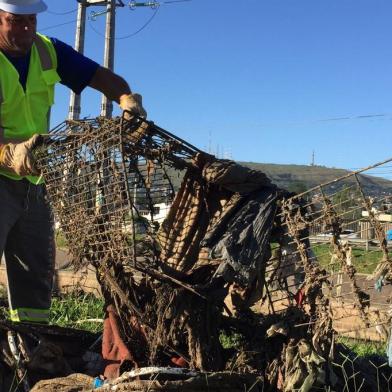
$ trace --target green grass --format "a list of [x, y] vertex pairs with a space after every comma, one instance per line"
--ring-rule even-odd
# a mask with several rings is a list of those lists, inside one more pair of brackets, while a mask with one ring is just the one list
[[[366, 251], [365, 249], [357, 248], [353, 248], [352, 256], [352, 262], [356, 269], [358, 273], [371, 274], [375, 269], [377, 265], [380, 261], [382, 257], [382, 252], [378, 250], [375, 251], [373, 250]], [[316, 256], [318, 261], [322, 266], [328, 270], [332, 268], [330, 264], [332, 251], [333, 247], [329, 244], [313, 244], [312, 248]], [[337, 267], [335, 265], [335, 270]]]
[[[73, 293], [61, 295], [52, 299], [52, 305], [50, 315], [50, 324], [64, 327], [80, 329], [96, 333], [102, 331], [103, 327], [102, 322], [91, 321], [92, 319], [103, 320], [104, 316], [104, 302], [102, 298], [97, 298], [91, 294], [73, 292]], [[339, 336], [336, 342], [343, 344], [360, 357], [365, 357], [373, 355], [386, 357], [386, 343], [382, 342], [366, 341]], [[219, 338], [224, 349], [239, 349], [243, 342], [244, 337], [238, 333], [229, 334], [221, 330]], [[0, 307], [0, 319], [8, 318], [8, 311], [5, 307]]]
[[337, 337], [337, 342], [343, 344], [360, 357], [366, 357], [374, 355], [386, 357], [386, 342], [378, 342], [361, 340], [344, 337]]
[[219, 340], [221, 344], [224, 349], [236, 348], [238, 349], [241, 345], [243, 341], [244, 337], [239, 333], [235, 333], [229, 334], [223, 331], [221, 331], [219, 336]]
[[[379, 342], [362, 340], [349, 338], [343, 336], [339, 336], [336, 342], [344, 345], [359, 357], [368, 357], [374, 355], [386, 357], [386, 342]], [[224, 349], [239, 349], [243, 342], [244, 337], [238, 333], [227, 334], [225, 331], [221, 331], [219, 338], [221, 344]]]
[[104, 316], [104, 302], [102, 298], [97, 298], [91, 294], [79, 293], [66, 294], [52, 299], [52, 305], [50, 313], [50, 324], [56, 325], [64, 327], [75, 328], [85, 330], [92, 332], [101, 332], [103, 326], [102, 322], [98, 322], [95, 320], [103, 320]]
[[[52, 305], [50, 310], [49, 323], [53, 325], [89, 331], [95, 333], [102, 331], [103, 327], [102, 321], [104, 317], [104, 302], [102, 298], [98, 298], [91, 294], [74, 292], [52, 298]], [[7, 307], [0, 307], [0, 319], [9, 319], [9, 312]]]
[[68, 244], [63, 232], [61, 230], [57, 230], [55, 234], [55, 237], [56, 247], [61, 249], [62, 248], [67, 248]]

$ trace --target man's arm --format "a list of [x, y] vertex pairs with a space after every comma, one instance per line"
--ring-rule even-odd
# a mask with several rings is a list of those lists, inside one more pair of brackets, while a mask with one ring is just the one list
[[89, 84], [89, 86], [101, 92], [110, 100], [120, 103], [120, 99], [123, 95], [127, 95], [131, 94], [131, 90], [127, 82], [120, 76], [114, 73], [110, 70], [106, 68], [99, 66], [96, 71], [92, 79]]
[[132, 94], [131, 90], [127, 82], [120, 76], [106, 68], [99, 66], [96, 71], [89, 84], [89, 86], [103, 93], [108, 99], [116, 102], [120, 105], [121, 109], [130, 112], [127, 116], [138, 115], [144, 117], [148, 116], [142, 105], [141, 96], [138, 94]]
[[138, 115], [146, 117], [146, 113], [142, 107], [141, 97], [136, 94], [132, 94], [129, 85], [123, 78], [109, 70], [100, 66], [94, 61], [88, 58], [76, 51], [70, 46], [55, 38], [51, 38], [56, 50], [58, 62], [57, 71], [61, 79], [61, 83], [73, 90], [76, 94], [80, 94], [87, 85], [105, 94], [109, 99], [119, 103], [121, 108], [128, 111], [127, 116]]

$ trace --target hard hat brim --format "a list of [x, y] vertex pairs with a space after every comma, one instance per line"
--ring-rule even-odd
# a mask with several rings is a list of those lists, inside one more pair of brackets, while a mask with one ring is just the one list
[[0, 10], [15, 14], [35, 14], [43, 12], [47, 10], [47, 5], [41, 0], [34, 4], [24, 5], [18, 5], [7, 3], [0, 1]]

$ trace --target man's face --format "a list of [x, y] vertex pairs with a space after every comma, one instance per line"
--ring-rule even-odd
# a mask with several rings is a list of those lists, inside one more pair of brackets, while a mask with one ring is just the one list
[[35, 14], [23, 15], [14, 14], [2, 11], [0, 11], [0, 49], [4, 50], [4, 51], [17, 56], [21, 56], [27, 54], [31, 48], [35, 38], [37, 20]]

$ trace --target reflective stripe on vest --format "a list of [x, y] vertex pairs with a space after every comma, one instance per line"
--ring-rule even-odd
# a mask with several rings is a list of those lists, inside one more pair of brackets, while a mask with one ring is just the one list
[[[5, 144], [4, 131], [4, 129], [0, 124], [0, 145]], [[1, 125], [1, 105], [3, 102], [3, 96], [1, 86], [0, 89], [0, 123]]]
[[[26, 89], [24, 90], [19, 81], [19, 75], [17, 71], [4, 54], [0, 52], [0, 68], [2, 71], [0, 74], [0, 143], [4, 144], [10, 142], [20, 142], [26, 140], [36, 133], [46, 133], [48, 130], [48, 116], [50, 113], [50, 108], [54, 101], [54, 85], [61, 80], [57, 72], [57, 58], [56, 51], [50, 39], [38, 33], [31, 50], [29, 68], [26, 83]], [[8, 172], [0, 170], [0, 174], [16, 180], [22, 179], [22, 177], [10, 174]], [[38, 182], [38, 177], [30, 176], [25, 177], [34, 184]]]
[[16, 322], [23, 322], [23, 321], [27, 322], [48, 323], [49, 321], [49, 309], [42, 309], [22, 308], [15, 309], [10, 309], [10, 317], [11, 321]]
[[42, 70], [45, 71], [49, 70], [53, 68], [53, 62], [50, 54], [45, 44], [39, 36], [37, 36], [35, 40], [35, 44], [37, 49], [41, 64]]

